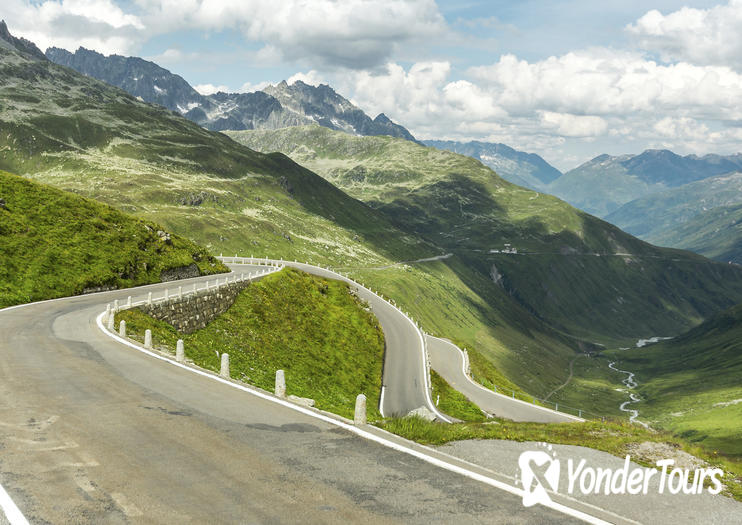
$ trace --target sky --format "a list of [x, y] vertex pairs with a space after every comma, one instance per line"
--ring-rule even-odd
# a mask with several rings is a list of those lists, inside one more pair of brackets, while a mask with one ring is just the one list
[[0, 12], [13, 34], [32, 40], [43, 50], [52, 45], [73, 51], [81, 46], [101, 52], [145, 57], [181, 76], [200, 91], [252, 91], [283, 80], [328, 84], [373, 117], [382, 112], [411, 131], [419, 139], [478, 140], [503, 143], [520, 150], [536, 153], [561, 170], [568, 170], [600, 154], [638, 153], [649, 148], [668, 148], [680, 154], [735, 153], [742, 151], [742, 1], [576, 1], [318, 0], [4, 0]]

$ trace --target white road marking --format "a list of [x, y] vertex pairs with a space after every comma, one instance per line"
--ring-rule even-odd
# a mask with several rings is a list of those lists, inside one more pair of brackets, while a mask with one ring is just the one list
[[[107, 330], [101, 322], [106, 312], [102, 312], [95, 320], [101, 332], [111, 338], [142, 353], [190, 372], [245, 392], [259, 398], [282, 406], [303, 414], [336, 426], [363, 438], [414, 457], [433, 465], [507, 492], [522, 498], [524, 493], [522, 489], [432, 456], [399, 443], [392, 441], [330, 416], [300, 406], [266, 393], [255, 390], [245, 385], [235, 383], [209, 372], [181, 364], [170, 358], [145, 349]], [[594, 525], [610, 525], [610, 523], [592, 515], [553, 501], [541, 505], [556, 511]]]
[[0, 507], [11, 525], [29, 525], [29, 523], [18, 507], [16, 505], [4, 488], [0, 484]]

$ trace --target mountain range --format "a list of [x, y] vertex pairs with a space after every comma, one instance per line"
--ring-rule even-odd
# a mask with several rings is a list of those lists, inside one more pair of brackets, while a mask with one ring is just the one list
[[422, 142], [428, 146], [450, 151], [475, 158], [498, 173], [502, 177], [515, 184], [537, 190], [542, 191], [551, 183], [563, 175], [560, 171], [548, 163], [539, 155], [516, 150], [504, 144], [475, 141], [466, 142], [427, 140]]
[[740, 170], [742, 166], [742, 154], [723, 156], [710, 154], [701, 157], [694, 155], [680, 156], [668, 150], [646, 150], [640, 154], [619, 156], [601, 155], [569, 171], [551, 183], [545, 190], [590, 213], [601, 217], [605, 217], [630, 201], [656, 193], [707, 178]]
[[382, 113], [373, 119], [327, 85], [311, 86], [299, 80], [290, 85], [285, 82], [251, 93], [218, 93], [210, 95], [202, 95], [180, 77], [154, 63], [137, 57], [107, 56], [81, 47], [74, 53], [53, 46], [47, 50], [45, 56], [54, 63], [71, 68], [83, 74], [121, 88], [144, 101], [161, 105], [184, 116], [210, 130], [274, 129], [289, 126], [315, 124], [360, 135], [388, 135], [415, 140], [408, 130], [390, 120]]
[[[721, 264], [689, 252], [653, 246], [554, 197], [509, 183], [477, 159], [391, 136], [360, 136], [314, 124], [287, 128], [213, 132], [160, 105], [145, 102], [119, 88], [46, 60], [31, 43], [7, 38], [0, 46], [0, 169], [88, 197], [154, 222], [215, 252], [297, 259], [332, 266], [392, 298], [432, 334], [447, 337], [468, 350], [472, 374], [482, 384], [523, 391], [572, 406], [592, 408], [597, 399], [614, 393], [618, 380], [605, 379], [611, 372], [593, 357], [605, 346], [626, 346], [643, 337], [677, 335], [742, 301], [742, 267]], [[699, 388], [711, 391], [715, 387], [713, 370], [708, 370]], [[617, 402], [602, 413], [620, 416]], [[678, 364], [679, 376], [696, 373]], [[45, 261], [50, 273], [59, 261]], [[288, 105], [267, 92], [284, 110]], [[347, 107], [337, 106], [337, 114], [347, 114]], [[13, 233], [22, 239], [29, 229]]]

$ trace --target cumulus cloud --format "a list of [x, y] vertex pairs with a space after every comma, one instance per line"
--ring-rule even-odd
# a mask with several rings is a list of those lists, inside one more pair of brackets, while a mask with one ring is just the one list
[[219, 92], [229, 92], [231, 91], [228, 86], [224, 85], [215, 85], [208, 83], [204, 84], [194, 85], [193, 88], [202, 95], [210, 95]]
[[146, 29], [141, 17], [124, 11], [111, 0], [46, 0], [38, 3], [25, 0], [5, 0], [3, 7], [3, 14], [13, 34], [27, 38], [35, 43], [44, 51], [47, 47], [55, 46], [73, 50], [80, 46], [96, 50], [103, 53], [126, 53], [136, 49], [141, 33]]
[[34, 41], [43, 49], [52, 45], [72, 49], [82, 45], [104, 53], [132, 53], [151, 37], [169, 32], [192, 29], [211, 31], [239, 30], [248, 41], [261, 42], [264, 46], [257, 56], [270, 60], [304, 61], [313, 65], [330, 68], [368, 69], [383, 65], [400, 46], [436, 37], [448, 29], [434, 0], [283, 0], [279, 2], [266, 2], [262, 0], [135, 0], [133, 4], [125, 4], [127, 11], [112, 0], [44, 0], [39, 3], [31, 0], [7, 0], [2, 11], [13, 32]]
[[330, 76], [329, 83], [345, 94], [351, 94], [353, 102], [372, 115], [382, 112], [409, 128], [418, 138], [474, 139], [505, 142], [517, 147], [543, 152], [569, 143], [602, 140], [608, 143], [617, 139], [629, 143], [641, 142], [659, 147], [673, 147], [688, 151], [737, 150], [740, 128], [734, 126], [742, 121], [742, 75], [728, 67], [694, 65], [686, 63], [664, 64], [648, 59], [640, 54], [602, 49], [590, 49], [531, 62], [506, 54], [490, 65], [471, 68], [463, 78], [455, 78], [450, 62], [421, 62], [405, 68], [395, 63], [388, 64], [383, 71], [346, 73]]
[[217, 31], [225, 29], [238, 29], [248, 40], [265, 42], [272, 51], [277, 51], [283, 59], [293, 61], [306, 60], [317, 66], [356, 69], [373, 68], [383, 64], [400, 45], [410, 42], [433, 37], [446, 31], [446, 24], [434, 0], [314, 0], [310, 2], [303, 0], [286, 0], [279, 2], [267, 2], [260, 0], [138, 0], [138, 4], [147, 13], [144, 17], [152, 28], [162, 32], [186, 27]]
[[707, 9], [700, 9], [685, 7], [665, 15], [657, 10], [651, 10], [635, 22], [626, 27], [627, 32], [636, 38], [640, 46], [647, 50], [657, 52], [666, 61], [684, 61], [696, 64], [731, 65], [738, 69], [742, 67], [742, 0], [730, 0], [728, 4], [720, 5]]
[[543, 126], [548, 129], [552, 129], [558, 134], [565, 137], [592, 137], [604, 134], [607, 129], [607, 123], [603, 118], [595, 116], [582, 116], [564, 113], [557, 113], [549, 111], [540, 111], [540, 119]]

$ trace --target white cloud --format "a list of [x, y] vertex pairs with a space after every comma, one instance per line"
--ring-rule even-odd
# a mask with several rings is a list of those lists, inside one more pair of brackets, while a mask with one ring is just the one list
[[152, 28], [160, 32], [186, 28], [196, 28], [214, 31], [237, 28], [248, 40], [263, 42], [284, 59], [292, 61], [308, 61], [315, 65], [356, 69], [374, 68], [384, 63], [399, 46], [411, 42], [434, 37], [446, 31], [446, 24], [434, 0], [311, 0], [286, 0], [279, 2], [266, 2], [262, 0], [138, 0], [138, 4], [145, 13], [144, 18]]
[[310, 70], [309, 72], [305, 73], [300, 72], [293, 75], [287, 79], [287, 83], [290, 85], [294, 84], [296, 81], [300, 81], [306, 84], [314, 86], [318, 86], [322, 84], [328, 84], [324, 77], [314, 70]]
[[706, 65], [730, 65], [740, 69], [742, 65], [742, 0], [731, 0], [725, 5], [720, 5], [707, 9], [699, 9], [686, 7], [665, 15], [656, 10], [649, 11], [634, 23], [626, 27], [627, 32], [635, 37], [642, 48], [659, 53], [664, 60], [677, 60]]
[[540, 120], [544, 128], [548, 129], [552, 129], [558, 134], [565, 137], [592, 137], [604, 134], [608, 128], [607, 123], [603, 118], [595, 116], [581, 116], [564, 113], [557, 113], [549, 111], [540, 111]]
[[201, 84], [192, 86], [196, 91], [203, 95], [210, 95], [219, 92], [231, 92], [228, 86], [224, 85], [215, 85], [207, 83], [208, 84]]
[[4, 17], [14, 35], [24, 37], [34, 42], [43, 51], [48, 47], [55, 46], [74, 50], [80, 46], [90, 48], [103, 53], [126, 53], [135, 49], [145, 27], [140, 17], [124, 11], [111, 0], [46, 0], [38, 3], [25, 0], [6, 0], [3, 5]]
[[362, 71], [328, 74], [329, 83], [372, 116], [381, 112], [407, 127], [419, 138], [476, 139], [509, 143], [515, 147], [539, 152], [594, 141], [615, 146], [618, 141], [636, 149], [637, 144], [665, 147], [672, 140], [679, 151], [738, 151], [739, 130], [734, 123], [742, 123], [742, 75], [727, 67], [694, 65], [686, 63], [661, 64], [634, 53], [595, 48], [531, 62], [505, 54], [493, 64], [469, 69], [464, 78], [455, 79], [449, 62], [421, 62], [406, 68], [394, 63], [388, 64], [383, 72]]

